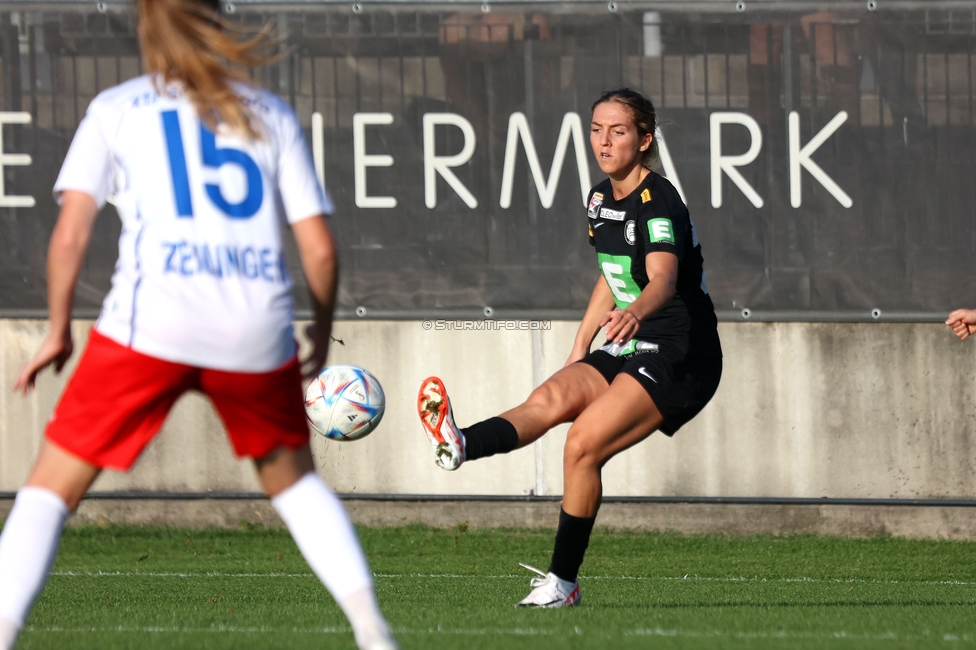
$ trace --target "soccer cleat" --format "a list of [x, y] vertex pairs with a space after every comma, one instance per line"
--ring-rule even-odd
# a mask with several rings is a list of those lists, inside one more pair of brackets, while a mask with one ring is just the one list
[[436, 463], [445, 470], [455, 470], [465, 461], [465, 445], [463, 435], [455, 424], [452, 411], [445, 387], [438, 377], [430, 377], [422, 382], [418, 396], [418, 412], [425, 432], [434, 451]]
[[533, 578], [530, 583], [534, 589], [529, 595], [517, 604], [518, 607], [529, 607], [552, 608], [569, 607], [578, 605], [581, 601], [581, 593], [579, 583], [566, 581], [551, 573], [546, 573], [529, 565], [520, 563], [521, 566], [538, 574], [540, 578]]

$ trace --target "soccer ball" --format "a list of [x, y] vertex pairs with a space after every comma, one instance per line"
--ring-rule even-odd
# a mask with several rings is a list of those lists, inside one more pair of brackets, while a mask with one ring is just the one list
[[355, 440], [364, 437], [373, 431], [380, 422], [385, 408], [385, 397], [382, 387], [376, 377], [364, 369], [350, 365], [336, 365], [325, 368], [308, 386], [305, 397], [306, 419], [317, 432], [332, 440]]

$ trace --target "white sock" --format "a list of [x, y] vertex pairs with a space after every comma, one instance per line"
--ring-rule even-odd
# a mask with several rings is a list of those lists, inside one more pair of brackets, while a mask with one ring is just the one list
[[307, 562], [343, 610], [350, 622], [360, 645], [376, 631], [388, 635], [388, 629], [376, 602], [371, 574], [353, 525], [340, 501], [317, 474], [310, 472], [290, 487], [271, 499], [272, 504], [284, 521]]
[[0, 650], [12, 650], [21, 630], [21, 626], [9, 619], [5, 618], [0, 618]]
[[[20, 490], [0, 536], [0, 619], [7, 619], [19, 628], [23, 626], [32, 605], [45, 583], [55, 557], [62, 528], [69, 514], [69, 508], [61, 497], [48, 489], [28, 486]], [[0, 645], [5, 650], [11, 646], [16, 637], [15, 633], [8, 646]], [[7, 623], [2, 623], [0, 629], [4, 629]]]
[[357, 645], [361, 648], [369, 648], [373, 643], [384, 640], [392, 642], [392, 637], [387, 624], [379, 608], [373, 589], [369, 588], [354, 592], [338, 603], [352, 625]]

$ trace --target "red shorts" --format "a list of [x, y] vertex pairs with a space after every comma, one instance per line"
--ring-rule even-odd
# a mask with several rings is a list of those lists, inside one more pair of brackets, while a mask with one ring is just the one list
[[262, 458], [281, 445], [294, 449], [309, 443], [309, 430], [306, 421], [299, 363], [295, 358], [278, 369], [264, 373], [231, 372], [199, 368], [163, 360], [142, 354], [119, 344], [93, 329], [84, 353], [47, 425], [46, 436], [50, 441], [97, 467], [128, 470], [160, 429], [175, 401], [188, 390], [198, 390], [209, 397], [227, 429], [228, 436], [237, 455]]

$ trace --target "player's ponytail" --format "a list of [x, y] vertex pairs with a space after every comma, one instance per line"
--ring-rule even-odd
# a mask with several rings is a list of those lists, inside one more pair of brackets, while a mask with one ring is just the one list
[[656, 134], [657, 123], [655, 110], [652, 102], [638, 92], [628, 88], [619, 88], [603, 92], [591, 107], [591, 113], [601, 103], [616, 102], [626, 106], [631, 112], [634, 124], [641, 138], [650, 133], [653, 137], [650, 147], [644, 153], [642, 157], [642, 164], [649, 169], [653, 169], [657, 167], [659, 160], [659, 151]]
[[212, 129], [221, 123], [254, 137], [260, 137], [249, 108], [233, 89], [232, 81], [249, 82], [241, 70], [260, 66], [272, 61], [271, 56], [264, 54], [274, 42], [267, 28], [247, 39], [241, 28], [230, 25], [220, 15], [219, 0], [138, 0], [140, 21], [139, 34], [145, 68], [148, 73], [157, 73], [163, 84], [173, 81], [180, 82], [189, 98], [197, 108], [203, 122]]

